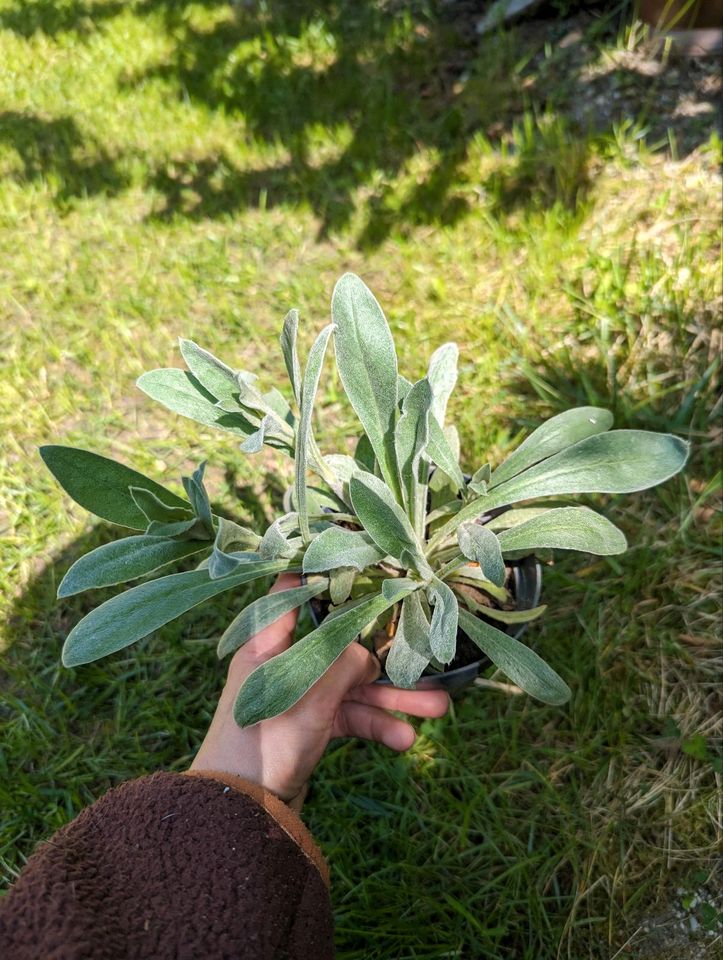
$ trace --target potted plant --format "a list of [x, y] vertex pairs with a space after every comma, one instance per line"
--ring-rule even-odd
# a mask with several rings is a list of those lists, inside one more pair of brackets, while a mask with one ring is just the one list
[[[187, 369], [161, 369], [142, 375], [137, 385], [172, 411], [240, 438], [242, 452], [253, 453], [267, 445], [295, 458], [295, 481], [282, 513], [266, 530], [254, 531], [214, 514], [204, 486], [204, 465], [183, 480], [184, 497], [117, 462], [87, 451], [60, 446], [42, 447], [42, 458], [67, 493], [95, 515], [139, 532], [95, 549], [74, 563], [59, 585], [59, 597], [142, 578], [147, 579], [96, 607], [67, 635], [62, 654], [66, 667], [86, 663], [127, 647], [202, 602], [254, 580], [287, 571], [300, 574], [300, 586], [259, 598], [245, 607], [221, 635], [217, 652], [224, 657], [286, 612], [310, 601], [318, 621], [315, 630], [252, 672], [241, 689], [234, 709], [237, 722], [243, 726], [280, 714], [301, 698], [349, 644], [358, 640], [377, 651], [389, 681], [399, 686], [468, 682], [486, 657], [526, 692], [547, 703], [561, 704], [571, 695], [567, 684], [533, 651], [512, 634], [540, 614], [538, 553], [561, 549], [611, 556], [627, 549], [624, 535], [609, 520], [585, 506], [529, 504], [529, 500], [583, 493], [622, 493], [646, 489], [675, 475], [685, 464], [688, 444], [675, 436], [635, 430], [611, 430], [612, 416], [593, 406], [569, 410], [542, 424], [496, 468], [484, 463], [469, 477], [460, 468], [457, 432], [445, 422], [446, 405], [457, 379], [457, 347], [446, 343], [432, 355], [427, 375], [413, 384], [398, 373], [396, 352], [387, 321], [374, 296], [358, 277], [348, 273], [337, 282], [331, 302], [332, 322], [316, 337], [302, 370], [297, 350], [298, 312], [291, 310], [284, 322], [280, 341], [291, 386], [289, 396], [263, 386], [254, 374], [233, 369], [190, 341], [180, 341]], [[322, 453], [313, 429], [313, 411], [325, 355], [332, 335], [340, 379], [364, 429], [352, 453]], [[194, 570], [149, 578], [171, 563], [192, 556], [201, 560]]]

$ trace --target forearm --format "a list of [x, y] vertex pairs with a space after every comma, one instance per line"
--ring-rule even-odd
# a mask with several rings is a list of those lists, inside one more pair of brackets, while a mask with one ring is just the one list
[[331, 918], [325, 863], [301, 821], [279, 799], [223, 773], [220, 777], [161, 773], [122, 785], [104, 796], [35, 852], [13, 888], [0, 903], [0, 953], [15, 958], [102, 958], [229, 957], [269, 960], [277, 955], [322, 960], [333, 957]]

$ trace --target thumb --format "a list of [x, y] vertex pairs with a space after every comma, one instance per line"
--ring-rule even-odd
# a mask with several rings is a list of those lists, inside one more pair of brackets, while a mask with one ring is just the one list
[[[230, 670], [235, 670], [235, 664], [243, 663], [248, 673], [249, 665], [256, 666], [284, 651], [291, 645], [298, 617], [298, 608], [284, 614], [253, 637], [237, 651], [231, 661]], [[299, 586], [300, 582], [299, 577], [294, 574], [280, 574], [268, 593], [272, 594]]]
[[347, 695], [354, 688], [371, 683], [379, 677], [381, 669], [378, 659], [357, 641], [351, 643], [309, 691], [307, 697], [312, 702], [338, 705]]

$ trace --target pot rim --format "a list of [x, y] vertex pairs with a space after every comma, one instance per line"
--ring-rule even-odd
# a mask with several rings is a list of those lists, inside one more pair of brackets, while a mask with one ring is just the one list
[[[532, 554], [517, 560], [506, 561], [513, 573], [516, 610], [527, 610], [539, 605], [542, 587], [542, 566], [537, 558]], [[415, 685], [414, 689], [447, 689], [450, 693], [471, 684], [481, 671], [491, 665], [492, 661], [482, 653], [479, 659], [468, 664], [438, 673], [423, 674]], [[528, 627], [527, 623], [502, 625], [492, 624], [515, 639], [519, 639]], [[481, 525], [511, 509], [511, 505], [496, 508], [477, 518], [475, 522]], [[393, 686], [392, 682], [384, 671], [374, 683], [380, 685]], [[316, 615], [310, 600], [306, 604], [316, 629], [321, 622]], [[530, 588], [526, 604], [519, 604], [521, 589], [527, 583]], [[284, 500], [292, 492], [290, 487], [285, 493]], [[306, 577], [302, 574], [301, 579], [302, 583], [306, 582]], [[465, 478], [468, 482], [470, 477], [466, 474]], [[458, 626], [458, 636], [461, 631]], [[474, 615], [483, 619], [479, 614]]]
[[[542, 586], [542, 566], [533, 554], [522, 559], [507, 562], [513, 573], [516, 602], [523, 591], [523, 585], [530, 589], [524, 604], [517, 603], [516, 610], [532, 609], [539, 604]], [[482, 654], [479, 659], [455, 668], [437, 673], [423, 674], [415, 686], [418, 689], [441, 687], [453, 690], [467, 685], [493, 662]], [[527, 624], [507, 624], [502, 631], [518, 640], [527, 629]], [[392, 682], [384, 672], [374, 683], [381, 685], [393, 686]], [[315, 627], [319, 626], [320, 622], [310, 601], [307, 604]]]

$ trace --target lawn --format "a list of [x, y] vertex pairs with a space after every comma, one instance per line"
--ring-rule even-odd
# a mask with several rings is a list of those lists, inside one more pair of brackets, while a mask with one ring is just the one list
[[[0, 462], [1, 598], [0, 875], [10, 885], [35, 845], [113, 784], [158, 768], [187, 767], [208, 723], [222, 679], [212, 643], [245, 596], [205, 606], [120, 655], [70, 672], [58, 664], [63, 637], [98, 597], [55, 601], [58, 580], [80, 553], [119, 534], [71, 504], [44, 469], [36, 449], [43, 442], [69, 443], [112, 455], [159, 479], [173, 479], [206, 456], [212, 498], [228, 515], [267, 523], [291, 477], [288, 461], [242, 454], [234, 441], [153, 407], [133, 383], [143, 370], [179, 364], [177, 336], [192, 338], [238, 367], [263, 371], [269, 385], [285, 376], [276, 338], [287, 309], [300, 308], [304, 350], [327, 321], [331, 286], [347, 268], [361, 274], [387, 309], [405, 374], [420, 377], [433, 349], [450, 338], [461, 345], [461, 380], [450, 411], [461, 427], [464, 467], [494, 461], [542, 419], [579, 402], [610, 407], [618, 426], [670, 430], [692, 441], [687, 472], [651, 492], [605, 500], [605, 510], [626, 532], [632, 549], [619, 558], [562, 557], [545, 571], [546, 618], [526, 636], [573, 688], [572, 703], [558, 709], [482, 686], [467, 691], [444, 720], [424, 722], [415, 747], [404, 757], [357, 741], [330, 750], [316, 776], [304, 816], [330, 860], [340, 960], [460, 957], [514, 960], [711, 957], [720, 949], [720, 878], [714, 874], [721, 827], [720, 681], [720, 404], [715, 402], [720, 353], [720, 143], [713, 104], [720, 87], [715, 65], [653, 59], [626, 3], [551, 17], [477, 39], [472, 4], [271, 0], [232, 4], [210, 0], [0, 0], [0, 308], [2, 455]], [[353, 418], [337, 380], [328, 374], [321, 412], [326, 433], [342, 441]]]

